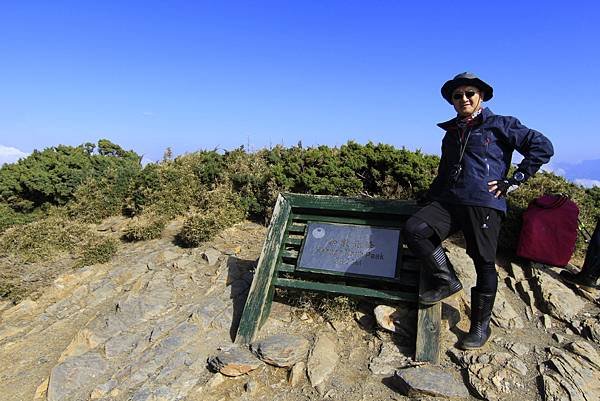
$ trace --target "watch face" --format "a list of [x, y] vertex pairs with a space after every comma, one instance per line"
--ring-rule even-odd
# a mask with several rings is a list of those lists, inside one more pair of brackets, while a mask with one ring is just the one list
[[521, 172], [516, 172], [513, 176], [513, 178], [517, 181], [523, 181], [525, 177], [523, 173]]

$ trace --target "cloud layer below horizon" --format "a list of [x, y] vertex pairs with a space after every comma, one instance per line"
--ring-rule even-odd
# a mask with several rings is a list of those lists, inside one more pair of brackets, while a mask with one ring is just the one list
[[22, 151], [16, 148], [12, 147], [5, 146], [0, 144], [0, 166], [5, 164], [13, 163], [24, 157], [28, 156], [28, 153]]

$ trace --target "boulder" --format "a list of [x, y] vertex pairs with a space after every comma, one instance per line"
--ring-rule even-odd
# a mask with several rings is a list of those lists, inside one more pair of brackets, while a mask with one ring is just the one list
[[400, 349], [392, 342], [384, 342], [381, 346], [379, 354], [371, 359], [369, 366], [370, 371], [375, 374], [389, 376], [393, 375], [397, 369], [406, 367], [411, 365], [412, 361], [406, 354], [409, 354], [409, 351], [405, 349]]
[[525, 326], [521, 317], [514, 309], [508, 301], [500, 288], [497, 292], [495, 304], [492, 313], [492, 322], [499, 327], [507, 329], [520, 329]]
[[305, 337], [290, 335], [274, 335], [251, 344], [251, 349], [254, 354], [263, 361], [271, 365], [282, 367], [290, 367], [305, 359], [308, 353], [310, 346], [309, 342]]
[[319, 334], [311, 351], [310, 354], [307, 365], [308, 375], [312, 386], [316, 388], [322, 396], [324, 393], [324, 386], [333, 372], [338, 361], [339, 356], [336, 350], [336, 340], [331, 338], [329, 334], [323, 332]]
[[586, 337], [594, 341], [600, 345], [600, 321], [597, 316], [596, 318], [589, 318], [583, 321], [581, 325]]
[[200, 255], [202, 259], [208, 266], [212, 266], [216, 264], [221, 256], [221, 252], [213, 248], [210, 248], [206, 250]]
[[404, 335], [405, 336], [411, 338], [416, 336], [416, 309], [412, 309], [407, 307], [393, 307], [385, 305], [379, 305], [374, 308], [374, 313], [375, 319], [379, 327], [391, 332]]
[[295, 364], [289, 372], [288, 379], [288, 383], [293, 387], [294, 387], [301, 383], [306, 377], [306, 364], [302, 361]]
[[536, 269], [532, 284], [534, 288], [537, 303], [545, 312], [558, 319], [564, 321], [569, 321], [579, 313], [585, 307], [585, 302], [565, 285], [548, 272], [540, 269]]
[[209, 368], [214, 371], [217, 371], [224, 375], [232, 377], [243, 375], [261, 366], [263, 363], [252, 354], [251, 352], [244, 348], [237, 347], [233, 347], [228, 349], [224, 350], [208, 359]]

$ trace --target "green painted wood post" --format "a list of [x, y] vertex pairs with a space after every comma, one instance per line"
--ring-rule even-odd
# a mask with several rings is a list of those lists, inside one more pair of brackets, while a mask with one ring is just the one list
[[[434, 364], [439, 363], [440, 343], [441, 301], [433, 305], [424, 305], [419, 303], [418, 307], [417, 328], [417, 334], [415, 354], [415, 360], [430, 362]], [[419, 293], [427, 289], [427, 284], [430, 279], [430, 275], [427, 269], [421, 266], [419, 277]]]
[[276, 267], [279, 254], [279, 245], [283, 239], [287, 222], [290, 214], [291, 208], [290, 204], [283, 195], [279, 195], [276, 202], [264, 246], [261, 254], [258, 263], [245, 305], [238, 329], [235, 342], [237, 343], [248, 344], [254, 340], [262, 322], [267, 318], [270, 309], [273, 291], [273, 280], [276, 273]]

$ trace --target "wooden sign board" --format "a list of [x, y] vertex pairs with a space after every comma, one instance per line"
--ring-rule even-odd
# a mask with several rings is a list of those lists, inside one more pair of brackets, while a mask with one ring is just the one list
[[[269, 315], [275, 287], [286, 288], [371, 299], [384, 304], [393, 304], [399, 301], [418, 303], [418, 296], [426, 281], [419, 262], [402, 243], [402, 228], [406, 220], [420, 208], [412, 201], [362, 199], [319, 195], [308, 195], [285, 193], [279, 195], [237, 332], [236, 343], [251, 343], [255, 338], [262, 325]], [[418, 304], [417, 333], [415, 360], [437, 363], [439, 358], [439, 338], [441, 307], [441, 303], [431, 306]]]

